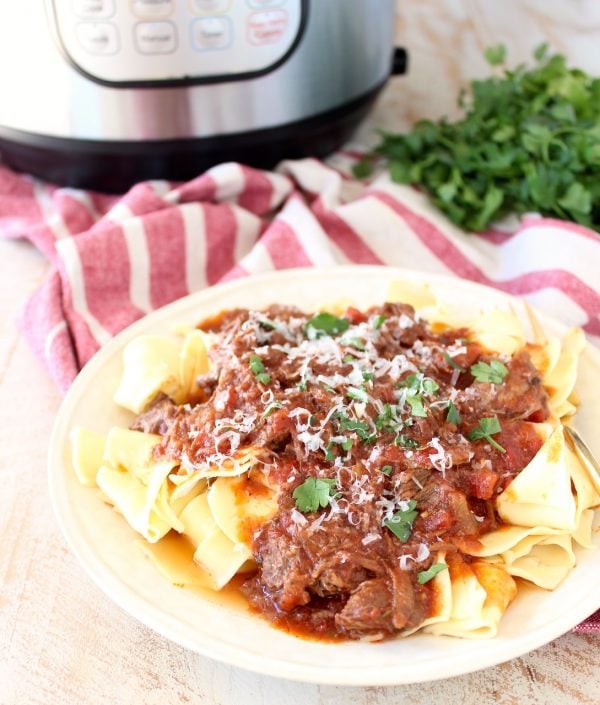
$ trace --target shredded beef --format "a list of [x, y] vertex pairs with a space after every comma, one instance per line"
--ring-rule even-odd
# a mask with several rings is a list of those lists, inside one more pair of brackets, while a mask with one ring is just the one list
[[136, 417], [130, 426], [132, 430], [142, 431], [146, 433], [165, 435], [169, 434], [177, 418], [185, 414], [184, 410], [164, 394], [160, 393], [151, 403], [148, 409]]
[[[202, 327], [215, 335], [216, 343], [210, 351], [212, 370], [200, 380], [209, 400], [184, 408], [161, 396], [131, 427], [164, 435], [158, 453], [180, 461], [189, 470], [233, 456], [239, 448], [256, 447], [264, 451], [263, 470], [280, 488], [278, 514], [254, 532], [252, 549], [258, 570], [247, 578], [241, 589], [254, 609], [276, 623], [296, 631], [335, 638], [388, 637], [421, 624], [431, 611], [432, 588], [418, 580], [419, 573], [429, 568], [442, 550], [448, 562], [479, 535], [500, 525], [492, 500], [535, 454], [541, 442], [528, 419], [543, 420], [547, 414], [547, 395], [526, 351], [502, 360], [509, 371], [502, 385], [477, 382], [470, 371], [471, 364], [498, 359], [469, 338], [468, 329], [433, 332], [408, 305], [388, 303], [364, 312], [348, 310], [346, 330], [332, 335], [311, 327], [311, 318], [294, 307], [272, 306], [260, 312], [237, 309], [203, 321]], [[333, 482], [331, 494], [314, 512], [299, 505], [293, 493], [308, 480], [321, 478]], [[468, 436], [483, 417], [497, 416], [502, 430], [493, 437], [502, 450]], [[406, 534], [397, 533], [396, 517], [410, 512], [417, 507]], [[252, 360], [258, 356], [263, 374], [261, 379]], [[450, 403], [457, 414], [449, 420]]]

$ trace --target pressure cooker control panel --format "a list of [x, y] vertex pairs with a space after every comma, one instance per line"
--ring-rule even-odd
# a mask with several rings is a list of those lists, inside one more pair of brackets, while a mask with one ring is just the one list
[[230, 80], [267, 71], [283, 60], [293, 48], [300, 35], [305, 18], [307, 0], [51, 0], [59, 41], [70, 60], [93, 79], [116, 84], [138, 84], [161, 82], [216, 80]]

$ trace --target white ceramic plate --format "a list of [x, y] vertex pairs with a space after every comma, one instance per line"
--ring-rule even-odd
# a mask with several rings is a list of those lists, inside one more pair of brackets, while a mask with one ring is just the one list
[[[151, 314], [118, 335], [91, 360], [72, 385], [57, 416], [49, 451], [50, 486], [55, 511], [69, 544], [86, 571], [106, 594], [134, 617], [171, 640], [211, 658], [260, 673], [302, 681], [350, 685], [387, 685], [427, 681], [453, 676], [491, 666], [526, 653], [560, 636], [600, 606], [600, 552], [579, 551], [577, 566], [554, 593], [532, 588], [521, 590], [503, 618], [499, 636], [486, 642], [418, 634], [405, 639], [373, 644], [359, 642], [323, 643], [295, 638], [217, 596], [210, 599], [171, 585], [161, 577], [134, 544], [135, 534], [115, 512], [100, 501], [93, 491], [79, 484], [71, 467], [68, 432], [75, 424], [106, 432], [111, 425], [127, 425], [131, 417], [111, 402], [121, 370], [121, 352], [126, 343], [139, 334], [167, 332], [176, 323], [191, 323], [227, 307], [262, 307], [274, 302], [299, 305], [307, 310], [345, 296], [362, 306], [383, 302], [389, 280], [402, 277], [427, 282], [442, 299], [473, 311], [515, 302], [499, 292], [461, 280], [382, 267], [341, 267], [328, 270], [290, 270], [234, 281], [184, 298]], [[597, 393], [600, 383], [600, 353], [589, 347], [582, 356], [577, 388], [582, 402], [576, 426], [600, 456], [600, 404]], [[565, 327], [540, 315], [547, 330], [561, 333]]]

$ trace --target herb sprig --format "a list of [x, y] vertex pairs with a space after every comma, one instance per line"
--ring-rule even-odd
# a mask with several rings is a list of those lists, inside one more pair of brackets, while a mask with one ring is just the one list
[[[382, 143], [355, 167], [355, 176], [368, 176], [378, 158], [383, 157], [395, 182], [421, 185], [431, 196], [434, 202], [454, 223], [469, 231], [483, 231], [493, 222], [510, 213], [536, 212], [574, 221], [600, 231], [600, 182], [597, 177], [600, 166], [600, 80], [579, 69], [568, 67], [565, 56], [548, 54], [548, 45], [544, 44], [535, 49], [533, 66], [521, 64], [515, 68], [499, 67], [490, 78], [471, 81], [470, 91], [461, 93], [459, 105], [466, 113], [456, 122], [421, 120], [406, 134], [382, 133]], [[492, 66], [504, 66], [507, 50], [501, 45], [486, 49], [485, 57]]]
[[383, 523], [400, 541], [404, 542], [408, 541], [412, 532], [413, 524], [418, 515], [416, 508], [417, 504], [415, 500], [409, 500], [406, 505], [406, 509], [401, 509], [394, 514], [391, 518], [384, 521]]
[[448, 564], [442, 562], [432, 564], [430, 568], [417, 574], [417, 580], [419, 584], [425, 584], [434, 578], [436, 575], [445, 570], [448, 569]]
[[501, 432], [501, 426], [497, 416], [493, 417], [485, 418], [480, 419], [477, 427], [468, 434], [468, 438], [471, 440], [476, 440], [485, 439], [495, 448], [502, 453], [506, 453], [506, 449], [496, 442], [491, 436]]
[[331, 498], [335, 496], [335, 490], [337, 482], [335, 479], [309, 477], [300, 485], [294, 489], [292, 496], [296, 503], [296, 506], [301, 512], [305, 513], [317, 511], [320, 507], [325, 508], [330, 504]]
[[509, 371], [504, 364], [497, 360], [492, 360], [489, 364], [482, 361], [480, 361], [471, 366], [470, 370], [476, 381], [495, 384], [502, 384]]
[[322, 337], [323, 335], [334, 336], [344, 332], [349, 328], [350, 324], [349, 320], [345, 318], [340, 318], [328, 312], [321, 312], [308, 320], [304, 327], [305, 334], [310, 338]]

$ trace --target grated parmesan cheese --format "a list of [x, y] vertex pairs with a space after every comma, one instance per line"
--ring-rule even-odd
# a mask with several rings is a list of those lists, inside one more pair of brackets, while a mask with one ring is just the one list
[[405, 571], [409, 569], [408, 561], [412, 561], [418, 563], [425, 561], [430, 555], [430, 551], [427, 545], [421, 542], [418, 547], [416, 556], [409, 554], [402, 554], [399, 558], [400, 569]]

